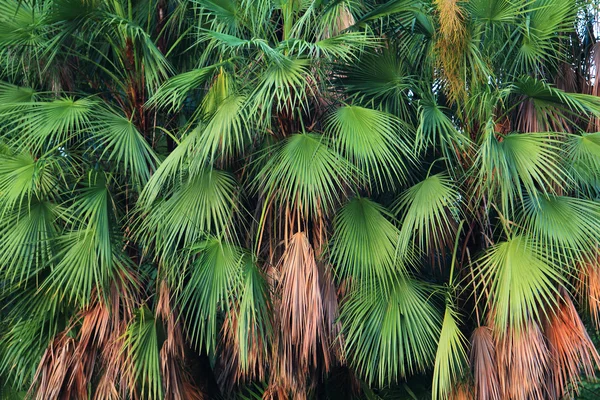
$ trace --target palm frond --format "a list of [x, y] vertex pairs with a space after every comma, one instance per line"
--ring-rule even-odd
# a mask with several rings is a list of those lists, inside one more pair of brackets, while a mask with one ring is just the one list
[[171, 272], [172, 277], [170, 279], [176, 282], [176, 288], [180, 288], [180, 292], [175, 297], [185, 317], [185, 327], [191, 342], [196, 348], [212, 351], [216, 348], [218, 330], [217, 319], [220, 313], [229, 309], [230, 303], [239, 291], [243, 276], [243, 262], [244, 254], [240, 248], [216, 238], [212, 237], [191, 246], [189, 251], [196, 255], [195, 259], [190, 270], [185, 270], [176, 269]]
[[267, 194], [269, 201], [275, 198], [280, 201], [314, 213], [320, 208], [327, 212], [331, 211], [332, 207], [340, 201], [346, 186], [352, 183], [356, 174], [347, 160], [330, 147], [329, 139], [313, 133], [300, 133], [291, 136], [282, 143], [274, 148], [274, 153], [259, 172], [254, 183], [263, 193]]
[[260, 77], [256, 88], [251, 97], [252, 111], [259, 112], [261, 116], [269, 121], [273, 112], [292, 114], [300, 110], [306, 113], [308, 112], [308, 99], [316, 94], [308, 83], [312, 80], [309, 76], [309, 59], [303, 58], [283, 58], [277, 62], [273, 62], [266, 68]]
[[43, 283], [42, 288], [62, 299], [65, 298], [82, 306], [88, 304], [92, 299], [92, 294], [96, 289], [100, 295], [106, 294], [112, 281], [121, 279], [122, 275], [119, 271], [123, 271], [129, 262], [120, 249], [118, 239], [115, 235], [115, 211], [107, 183], [102, 177], [97, 177], [95, 181], [91, 181], [89, 185], [80, 190], [72, 206], [65, 210], [62, 215], [68, 222], [72, 229], [57, 238], [58, 246], [54, 260], [56, 264], [48, 277]]
[[441, 251], [446, 245], [451, 245], [452, 235], [456, 228], [456, 216], [451, 214], [455, 211], [457, 204], [460, 200], [460, 195], [453, 182], [445, 173], [430, 176], [405, 191], [396, 202], [393, 209], [402, 224], [400, 232], [399, 243], [401, 249], [408, 249], [412, 241], [423, 251], [429, 251], [433, 256], [435, 251]]
[[327, 121], [327, 130], [332, 138], [332, 142], [342, 155], [364, 172], [365, 183], [376, 182], [378, 187], [393, 186], [397, 180], [405, 178], [408, 165], [412, 160], [412, 153], [407, 145], [406, 128], [400, 120], [391, 115], [384, 112], [357, 106], [345, 106], [337, 109], [329, 117]]
[[451, 304], [447, 304], [444, 315], [436, 354], [433, 374], [432, 393], [432, 399], [445, 399], [449, 397], [453, 390], [463, 377], [467, 363], [466, 346], [467, 342], [458, 325], [458, 315]]
[[0, 154], [0, 198], [3, 202], [0, 206], [1, 214], [12, 211], [15, 207], [19, 208], [26, 207], [34, 201], [54, 197], [54, 192], [59, 185], [57, 178], [57, 172], [60, 166], [58, 161], [52, 157], [35, 159], [31, 154], [24, 152], [15, 154]]
[[214, 169], [203, 169], [196, 175], [189, 178], [178, 184], [161, 199], [152, 204], [145, 205], [140, 212], [147, 212], [147, 215], [140, 215], [137, 227], [138, 233], [145, 243], [156, 243], [156, 255], [172, 256], [176, 254], [177, 250], [191, 245], [206, 234], [224, 235], [234, 240], [231, 226], [237, 207], [237, 185], [232, 176], [226, 172]]
[[385, 291], [380, 287], [376, 288], [364, 285], [349, 293], [345, 302], [342, 306], [340, 315], [345, 339], [345, 347], [351, 364], [367, 382], [373, 382], [380, 386], [405, 376], [419, 372], [431, 367], [435, 359], [436, 343], [440, 333], [441, 319], [439, 314], [428, 299], [427, 290], [418, 282], [408, 278], [402, 278], [393, 282], [391, 290]]
[[294, 374], [304, 374], [308, 372], [311, 365], [315, 366], [321, 353], [324, 358], [324, 367], [327, 371], [329, 364], [329, 349], [325, 348], [324, 313], [319, 272], [313, 249], [304, 232], [299, 232], [291, 236], [286, 250], [279, 261], [281, 276], [277, 286], [278, 292], [281, 296], [280, 305], [280, 333], [281, 359], [276, 363], [281, 370], [280, 374], [287, 379], [294, 379]]
[[161, 345], [159, 341], [157, 323], [148, 309], [144, 307], [138, 311], [134, 320], [127, 328], [124, 335], [123, 346], [121, 350], [125, 357], [128, 388], [131, 393], [146, 399], [152, 400], [164, 398], [162, 379], [160, 371], [160, 363], [159, 352]]
[[486, 400], [501, 400], [498, 373], [498, 366], [496, 358], [495, 341], [490, 327], [484, 326], [479, 326], [473, 332], [471, 338], [471, 348], [470, 361], [473, 372], [475, 395], [477, 399]]
[[251, 141], [251, 135], [249, 116], [245, 107], [246, 98], [241, 95], [237, 95], [233, 94], [222, 100], [217, 106], [206, 125], [199, 127], [198, 140], [197, 146], [199, 150], [198, 159], [213, 162], [217, 159], [231, 160], [241, 155], [244, 149]]
[[597, 193], [600, 189], [600, 133], [584, 134], [579, 135], [570, 135], [567, 139], [567, 147], [566, 151], [568, 160], [571, 168], [571, 174], [573, 178], [583, 189]]
[[102, 141], [103, 148], [100, 158], [116, 164], [116, 170], [123, 173], [126, 176], [130, 176], [134, 186], [139, 188], [149, 180], [151, 174], [154, 170], [158, 160], [154, 152], [144, 137], [138, 130], [132, 121], [117, 113], [112, 110], [106, 109], [96, 112], [92, 128], [96, 137]]
[[7, 139], [13, 143], [19, 148], [29, 149], [36, 151], [55, 149], [61, 146], [65, 146], [67, 142], [77, 137], [88, 131], [94, 110], [97, 106], [97, 101], [92, 98], [83, 98], [77, 99], [67, 97], [56, 100], [28, 103], [26, 107], [11, 108], [0, 110], [0, 120], [11, 128], [7, 132]]
[[449, 161], [455, 160], [457, 151], [462, 151], [472, 145], [471, 140], [458, 130], [456, 126], [448, 115], [448, 110], [438, 105], [435, 101], [423, 98], [420, 102], [419, 124], [416, 133], [416, 142], [417, 148], [424, 148], [430, 146], [441, 152], [439, 153]]
[[399, 232], [392, 222], [392, 214], [380, 205], [366, 198], [356, 197], [343, 207], [336, 215], [334, 219], [334, 229], [331, 241], [331, 253], [330, 260], [336, 267], [336, 271], [341, 279], [352, 277], [357, 282], [379, 282], [383, 285], [402, 270], [398, 266], [397, 247]]
[[525, 194], [537, 200], [538, 193], [552, 194], [556, 192], [556, 188], [563, 188], [569, 183], [568, 176], [562, 162], [562, 151], [558, 140], [550, 138], [548, 134], [539, 133], [517, 134], [509, 134], [498, 139], [493, 133], [487, 132], [478, 153], [475, 165], [478, 170], [478, 185], [486, 189], [493, 198], [497, 197], [504, 212], [508, 212], [515, 207], [515, 200], [523, 201]]
[[548, 319], [544, 325], [544, 332], [548, 342], [548, 349], [553, 362], [551, 366], [552, 376], [549, 383], [549, 392], [556, 398], [560, 398], [577, 393], [582, 371], [590, 379], [595, 378], [595, 371], [600, 364], [600, 357], [596, 348], [589, 336], [584, 325], [579, 316], [575, 307], [566, 291], [562, 290], [559, 308], [557, 312]]
[[0, 220], [0, 279], [11, 283], [26, 282], [33, 276], [49, 265], [54, 256], [52, 242], [55, 238], [58, 230], [55, 221], [57, 214], [57, 206], [48, 202], [39, 202], [35, 201], [20, 209], [5, 213]]
[[532, 321], [527, 321], [520, 331], [509, 331], [500, 337], [496, 337], [496, 358], [498, 366], [499, 380], [502, 399], [508, 398], [521, 399], [544, 400], [546, 395], [545, 388], [545, 371], [551, 361], [550, 356], [543, 333], [538, 324]]
[[502, 333], [509, 329], [516, 335], [527, 328], [528, 320], [540, 321], [542, 316], [551, 315], [556, 309], [558, 292], [557, 285], [565, 282], [565, 277], [562, 273], [561, 268], [554, 264], [535, 242], [527, 236], [515, 236], [490, 248], [477, 263], [478, 273], [478, 278], [490, 290], [492, 302], [492, 313], [496, 331]]
[[521, 214], [516, 223], [549, 250], [566, 263], [581, 261], [588, 255], [595, 250], [597, 243], [596, 239], [600, 234], [600, 205], [594, 201], [565, 196], [538, 196], [536, 201], [526, 196]]
[[147, 107], [153, 107], [164, 108], [171, 112], [175, 112], [179, 111], [192, 91], [201, 89], [202, 85], [208, 80], [220, 64], [216, 64], [205, 67], [194, 69], [174, 76], [170, 78], [158, 88], [156, 92], [147, 102]]

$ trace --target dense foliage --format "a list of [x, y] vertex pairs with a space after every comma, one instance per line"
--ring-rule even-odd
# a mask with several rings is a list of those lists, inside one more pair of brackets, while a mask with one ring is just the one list
[[[600, 320], [600, 84], [595, 75], [600, 62], [596, 3], [580, 0], [124, 0], [0, 0], [0, 397], [50, 399], [354, 398], [513, 399], [561, 399], [576, 392], [582, 375], [593, 376], [600, 358], [585, 328], [596, 329]], [[594, 389], [586, 382], [583, 395]]]

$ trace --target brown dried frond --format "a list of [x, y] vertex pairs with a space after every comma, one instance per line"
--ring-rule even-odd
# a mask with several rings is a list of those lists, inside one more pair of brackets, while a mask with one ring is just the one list
[[280, 276], [276, 289], [279, 294], [279, 300], [275, 306], [280, 310], [275, 322], [279, 324], [279, 332], [276, 336], [272, 346], [274, 359], [277, 365], [276, 369], [272, 375], [272, 386], [285, 388], [295, 396], [302, 396], [307, 391], [305, 387], [309, 374], [320, 360], [324, 364], [326, 373], [329, 363], [329, 350], [326, 344], [326, 333], [324, 329], [324, 321], [323, 302], [319, 272], [313, 250], [304, 232], [298, 232], [289, 239], [288, 245], [278, 265]]
[[598, 252], [579, 268], [579, 276], [577, 289], [581, 303], [586, 305], [591, 317], [593, 323], [596, 329], [600, 329], [600, 252]]
[[543, 334], [538, 324], [530, 320], [524, 328], [519, 331], [510, 329], [496, 339], [496, 358], [498, 365], [499, 380], [502, 399], [517, 399], [544, 400], [546, 391], [545, 376], [549, 363], [549, 354]]
[[337, 360], [343, 362], [345, 358], [344, 352], [343, 337], [341, 333], [341, 324], [339, 320], [339, 313], [338, 292], [335, 286], [332, 273], [331, 266], [319, 264], [319, 273], [321, 284], [321, 288], [324, 316], [324, 330], [326, 334], [323, 340], [326, 340], [326, 346], [335, 356]]
[[78, 399], [87, 397], [87, 387], [88, 379], [82, 359], [78, 357], [75, 350], [77, 345], [76, 340], [72, 337], [68, 335], [70, 328], [56, 337], [43, 354], [28, 394], [38, 400], [55, 399]]
[[471, 339], [471, 346], [470, 361], [473, 371], [475, 397], [479, 400], [501, 400], [498, 376], [495, 343], [492, 333], [492, 329], [486, 326], [480, 326], [474, 330]]
[[589, 379], [594, 376], [596, 367], [600, 367], [600, 357], [585, 328], [569, 295], [566, 290], [561, 289], [560, 303], [557, 312], [549, 316], [544, 325], [544, 329], [551, 357], [549, 386], [551, 397], [555, 399], [560, 399], [567, 395], [572, 387], [576, 390], [582, 370]]
[[439, 57], [439, 67], [448, 86], [449, 91], [448, 94], [450, 99], [455, 100], [465, 95], [466, 91], [466, 85], [462, 71], [464, 70], [463, 61], [463, 56], [466, 50], [467, 44], [467, 33], [465, 25], [464, 14], [458, 0], [435, 0], [435, 4], [437, 8], [440, 27], [438, 39], [436, 43], [436, 51]]
[[[231, 310], [225, 319], [221, 331], [221, 340], [219, 346], [218, 374], [217, 378], [219, 385], [224, 392], [228, 392], [234, 389], [234, 386], [249, 380], [264, 381], [266, 374], [266, 362], [267, 356], [265, 343], [262, 342], [261, 335], [257, 332], [249, 332], [249, 337], [241, 339], [238, 333], [238, 314], [237, 310]], [[240, 357], [240, 339], [246, 340], [248, 344], [247, 359], [247, 365], [243, 367]]]
[[94, 399], [99, 400], [108, 400], [125, 398], [127, 393], [127, 377], [125, 373], [125, 364], [126, 362], [125, 355], [122, 350], [123, 346], [124, 335], [128, 325], [127, 321], [123, 320], [117, 325], [113, 325], [110, 338], [103, 347], [101, 352], [103, 371], [94, 395]]
[[472, 386], [467, 382], [462, 382], [456, 386], [452, 391], [449, 396], [449, 400], [473, 400], [475, 399]]
[[160, 350], [160, 365], [165, 395], [165, 400], [196, 399], [204, 399], [203, 393], [191, 383], [191, 378], [186, 370], [185, 363], [185, 358], [184, 339], [181, 327], [177, 320], [176, 315], [171, 304], [171, 291], [166, 281], [162, 280], [159, 284], [158, 299], [155, 312], [157, 318], [161, 319], [164, 323], [166, 336], [164, 341]]
[[572, 132], [572, 123], [566, 120], [558, 110], [554, 110], [550, 108], [541, 108], [537, 107], [532, 99], [529, 99], [522, 102], [518, 107], [517, 120], [517, 130], [524, 132]]

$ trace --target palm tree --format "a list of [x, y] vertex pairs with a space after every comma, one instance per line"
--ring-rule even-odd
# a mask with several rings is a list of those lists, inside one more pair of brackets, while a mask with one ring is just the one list
[[597, 6], [594, 1], [419, 0], [0, 0], [0, 397], [48, 399], [356, 398], [511, 399], [559, 399], [576, 394], [583, 375], [593, 377], [600, 357], [586, 330], [600, 328], [600, 82], [595, 78], [600, 59]]

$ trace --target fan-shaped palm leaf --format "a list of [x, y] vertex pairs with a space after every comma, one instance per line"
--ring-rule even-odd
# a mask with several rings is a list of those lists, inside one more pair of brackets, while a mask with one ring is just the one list
[[516, 223], [521, 226], [547, 248], [562, 259], [566, 263], [581, 261], [595, 250], [597, 243], [596, 239], [600, 234], [600, 204], [594, 201], [564, 196], [552, 196], [538, 196], [536, 201], [526, 196], [522, 212]]
[[423, 99], [420, 103], [419, 125], [416, 134], [416, 143], [418, 148], [422, 148], [430, 146], [438, 150], [447, 160], [452, 161], [456, 156], [456, 151], [465, 149], [472, 144], [469, 138], [457, 130], [457, 128], [448, 115], [447, 110], [437, 104], [435, 101]]
[[395, 380], [402, 376], [424, 370], [432, 365], [435, 355], [437, 338], [439, 337], [441, 321], [438, 313], [427, 300], [427, 293], [421, 284], [409, 278], [403, 278], [394, 282], [391, 291], [384, 291], [381, 287], [375, 288], [364, 285], [351, 292], [342, 307], [340, 315], [344, 334], [346, 339], [345, 345], [351, 364], [369, 382], [375, 382], [379, 385]]
[[525, 192], [535, 200], [540, 190], [544, 193], [554, 193], [558, 187], [564, 187], [567, 183], [567, 175], [561, 160], [562, 153], [559, 141], [541, 133], [517, 134], [510, 134], [498, 139], [493, 133], [487, 132], [477, 157], [476, 166], [479, 170], [478, 175], [479, 185], [487, 190], [493, 196], [499, 195], [499, 200], [505, 212], [515, 207], [515, 199], [523, 200]]
[[572, 171], [573, 178], [585, 189], [591, 189], [597, 193], [600, 189], [600, 133], [591, 133], [593, 134], [572, 135], [567, 138], [567, 155]]
[[477, 399], [486, 400], [500, 400], [500, 388], [497, 368], [498, 366], [496, 359], [495, 342], [492, 329], [486, 326], [480, 326], [473, 331], [471, 338], [471, 348], [470, 361], [473, 372], [475, 394]]
[[0, 154], [0, 197], [2, 201], [0, 208], [2, 214], [13, 210], [14, 207], [26, 207], [35, 199], [43, 199], [49, 196], [54, 197], [53, 192], [57, 187], [59, 183], [56, 178], [58, 164], [57, 160], [51, 157], [47, 158], [40, 158], [36, 160], [28, 153], [10, 154]]
[[447, 304], [442, 325], [434, 366], [432, 390], [432, 399], [447, 399], [457, 384], [463, 376], [467, 364], [466, 345], [466, 339], [462, 333], [458, 325], [458, 315], [451, 304]]
[[89, 130], [90, 122], [93, 116], [93, 112], [97, 105], [97, 101], [91, 98], [76, 99], [72, 98], [64, 98], [52, 101], [28, 103], [26, 108], [22, 107], [0, 111], [0, 120], [9, 126], [8, 137], [17, 147], [28, 148], [37, 151], [56, 148], [64, 145], [70, 140], [81, 135]]
[[482, 283], [490, 289], [492, 298], [492, 313], [497, 331], [502, 333], [509, 329], [516, 333], [522, 331], [530, 320], [540, 321], [541, 315], [549, 315], [553, 313], [557, 303], [558, 290], [556, 285], [565, 281], [561, 268], [554, 264], [528, 236], [515, 236], [490, 248], [478, 262], [478, 276]]
[[151, 400], [162, 399], [164, 396], [160, 371], [160, 362], [159, 353], [162, 343], [159, 342], [157, 321], [153, 317], [152, 313], [144, 306], [137, 313], [135, 320], [128, 326], [124, 336], [123, 346], [122, 351], [125, 357], [127, 379], [129, 388], [135, 390], [136, 394], [142, 398]]
[[310, 133], [300, 133], [292, 136], [285, 140], [282, 145], [277, 145], [274, 149], [274, 154], [260, 171], [254, 184], [258, 186], [262, 192], [267, 194], [269, 200], [275, 198], [284, 203], [290, 204], [303, 210], [308, 210], [316, 213], [320, 207], [327, 212], [339, 201], [347, 185], [352, 183], [355, 173], [348, 161], [331, 148], [327, 139], [319, 135]]
[[445, 246], [451, 243], [451, 234], [455, 231], [456, 219], [452, 214], [460, 200], [460, 196], [451, 179], [443, 173], [430, 176], [410, 188], [399, 198], [394, 207], [395, 214], [399, 216], [402, 225], [400, 233], [400, 249], [408, 249], [413, 238], [420, 250], [439, 251]]
[[31, 277], [49, 264], [53, 258], [52, 241], [56, 237], [57, 228], [54, 222], [56, 217], [56, 206], [48, 202], [39, 202], [35, 201], [17, 210], [5, 213], [0, 220], [0, 258], [1, 262], [0, 267], [0, 279], [5, 279], [13, 284], [17, 280], [24, 283]]
[[365, 175], [366, 183], [375, 181], [380, 188], [387, 184], [393, 187], [395, 181], [406, 176], [407, 161], [412, 161], [411, 152], [407, 145], [406, 129], [400, 120], [384, 112], [356, 106], [347, 106], [339, 108], [330, 115], [327, 122], [328, 131], [332, 137], [332, 142], [347, 159], [355, 164]]
[[178, 270], [171, 271], [174, 280], [180, 288], [180, 294], [176, 295], [176, 300], [180, 306], [185, 317], [186, 329], [193, 344], [198, 348], [203, 348], [210, 351], [215, 349], [218, 329], [217, 322], [220, 312], [229, 310], [230, 302], [238, 292], [243, 278], [244, 253], [241, 249], [229, 243], [213, 237], [199, 243], [191, 247], [190, 251], [197, 256], [192, 269], [183, 274]]
[[231, 238], [233, 233], [230, 229], [237, 206], [237, 184], [229, 174], [223, 171], [212, 169], [204, 169], [198, 174], [177, 185], [165, 198], [147, 206], [142, 211], [149, 210], [148, 214], [140, 217], [138, 232], [147, 243], [156, 242], [156, 255], [174, 255], [178, 248], [189, 246], [207, 234], [227, 235]]
[[336, 271], [341, 278], [353, 277], [357, 282], [378, 282], [382, 285], [386, 285], [387, 281], [401, 271], [398, 265], [397, 247], [399, 231], [390, 220], [393, 216], [380, 205], [366, 198], [357, 197], [352, 200], [339, 211], [334, 220], [334, 231], [331, 241], [331, 261], [336, 267]]
[[137, 187], [139, 187], [148, 181], [157, 161], [157, 157], [152, 149], [143, 136], [138, 130], [132, 121], [108, 109], [96, 112], [92, 126], [95, 135], [102, 141], [103, 149], [100, 158], [116, 163], [116, 170], [121, 172], [126, 176], [130, 176], [133, 184]]

